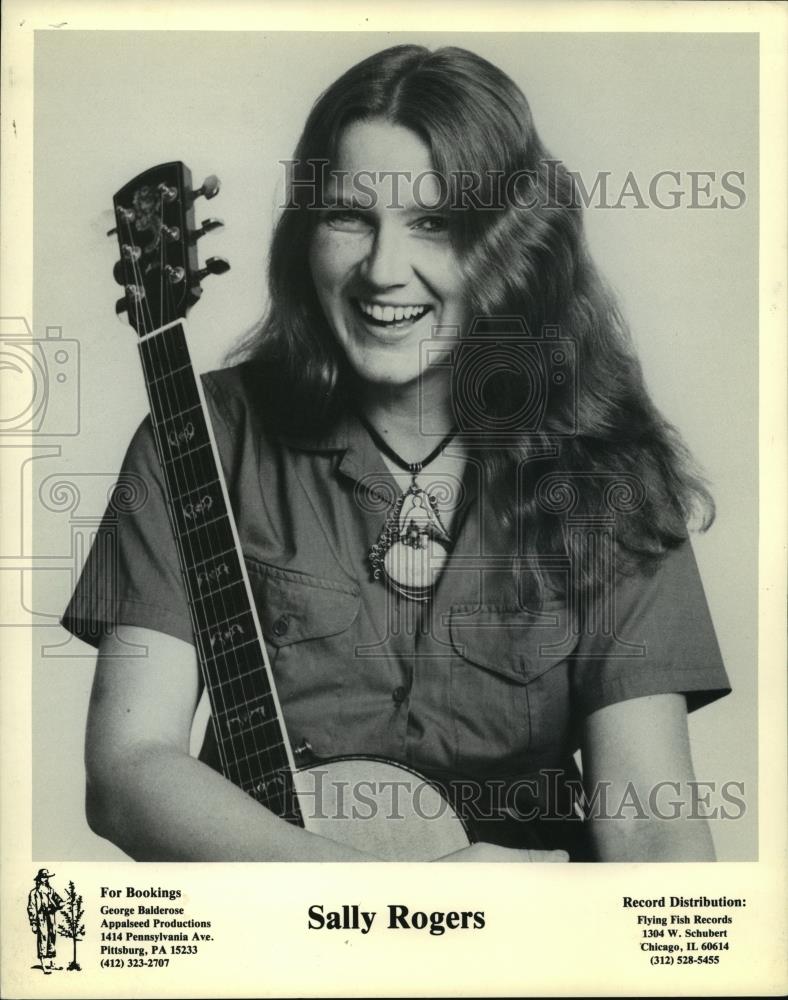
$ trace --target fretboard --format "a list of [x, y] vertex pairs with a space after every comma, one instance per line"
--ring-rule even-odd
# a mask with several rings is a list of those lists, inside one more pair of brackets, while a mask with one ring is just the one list
[[292, 782], [293, 762], [280, 710], [212, 429], [206, 416], [202, 388], [192, 366], [182, 321], [142, 337], [139, 345], [157, 448], [164, 476], [169, 512], [191, 614], [196, 651], [210, 702], [213, 727], [225, 776], [276, 814], [294, 822], [302, 822]]

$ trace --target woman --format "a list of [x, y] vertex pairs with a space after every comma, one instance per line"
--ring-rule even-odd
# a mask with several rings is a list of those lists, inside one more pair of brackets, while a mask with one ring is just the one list
[[[379, 755], [413, 767], [444, 787], [477, 830], [478, 842], [447, 857], [451, 860], [702, 860], [714, 857], [709, 831], [694, 802], [686, 714], [729, 690], [686, 532], [693, 512], [707, 525], [712, 505], [681, 444], [649, 400], [621, 318], [588, 258], [570, 176], [540, 145], [524, 96], [500, 70], [465, 50], [402, 46], [374, 55], [346, 73], [317, 100], [295, 153], [288, 202], [274, 234], [269, 272], [271, 307], [262, 327], [241, 349], [242, 363], [204, 377], [208, 402], [291, 743], [318, 756]], [[281, 820], [217, 774], [210, 732], [200, 762], [188, 755], [189, 730], [200, 690], [188, 610], [164, 507], [158, 463], [147, 421], [133, 440], [124, 468], [150, 484], [150, 505], [118, 518], [118, 592], [108, 597], [96, 545], [63, 623], [78, 635], [103, 634], [87, 730], [88, 814], [92, 827], [136, 858], [198, 860], [373, 860], [373, 855], [334, 843]], [[113, 634], [117, 623], [150, 653], [141, 662]], [[669, 784], [671, 805], [654, 793]], [[572, 755], [581, 749], [582, 783]]]

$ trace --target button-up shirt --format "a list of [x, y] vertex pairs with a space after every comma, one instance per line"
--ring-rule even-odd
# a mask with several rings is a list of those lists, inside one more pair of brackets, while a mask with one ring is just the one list
[[[267, 428], [258, 401], [255, 365], [247, 363], [202, 377], [244, 555], [291, 744], [308, 743], [317, 756], [364, 755], [385, 757], [428, 774], [511, 778], [545, 769], [570, 767], [584, 717], [607, 704], [649, 694], [684, 692], [691, 710], [730, 690], [689, 541], [668, 553], [653, 573], [618, 574], [611, 589], [581, 607], [558, 591], [532, 607], [513, 559], [518, 544], [486, 494], [481, 468], [470, 447], [452, 528], [453, 547], [429, 601], [420, 604], [399, 596], [370, 572], [369, 551], [380, 535], [391, 501], [401, 490], [361, 422], [350, 413], [313, 438], [293, 438]], [[162, 481], [149, 419], [144, 421], [131, 443], [121, 472], [145, 482], [147, 499], [138, 509], [109, 510], [62, 623], [70, 630], [95, 645], [103, 632], [119, 624], [142, 626], [193, 641], [188, 607], [166, 510]], [[213, 761], [210, 733], [202, 756]]]

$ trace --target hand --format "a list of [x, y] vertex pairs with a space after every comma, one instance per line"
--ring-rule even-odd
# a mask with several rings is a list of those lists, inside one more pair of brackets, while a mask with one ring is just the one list
[[531, 863], [560, 863], [569, 861], [569, 855], [564, 850], [538, 850], [509, 848], [484, 842], [480, 842], [437, 859], [438, 862], [486, 862]]

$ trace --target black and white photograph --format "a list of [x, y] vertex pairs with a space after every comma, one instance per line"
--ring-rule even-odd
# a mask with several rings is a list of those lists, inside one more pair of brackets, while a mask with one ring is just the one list
[[[29, 179], [30, 295], [3, 292], [3, 643], [28, 643], [13, 728], [29, 815], [3, 821], [4, 879], [11, 840], [28, 860], [12, 863], [22, 902], [3, 899], [5, 919], [37, 931], [9, 995], [39, 996], [45, 981], [76, 997], [93, 982], [108, 995], [220, 995], [276, 995], [284, 979], [248, 986], [277, 954], [315, 949], [288, 987], [296, 995], [394, 995], [571, 995], [594, 984], [635, 995], [697, 995], [745, 986], [756, 913], [777, 914], [784, 798], [784, 635], [773, 609], [784, 571], [784, 399], [767, 404], [783, 359], [784, 225], [763, 208], [785, 156], [764, 164], [764, 109], [785, 101], [764, 83], [767, 56], [786, 27], [783, 7], [679, 31], [671, 5], [623, 5], [615, 27], [570, 3], [560, 26], [537, 3], [478, 28], [439, 4], [387, 20], [340, 8], [344, 20], [267, 22], [242, 4], [226, 24], [198, 3], [195, 23], [144, 22], [124, 3], [116, 26], [45, 15], [28, 36], [32, 60], [16, 80], [30, 90], [29, 155], [11, 168]], [[559, 935], [594, 967], [590, 981], [545, 961]], [[764, 938], [763, 993], [782, 993], [777, 924]], [[485, 974], [483, 958], [509, 946], [534, 953], [537, 973], [519, 978], [512, 958]], [[379, 985], [380, 962], [400, 951], [427, 969]], [[344, 949], [355, 947], [362, 978], [321, 980]], [[764, 445], [764, 412], [776, 422]]]

